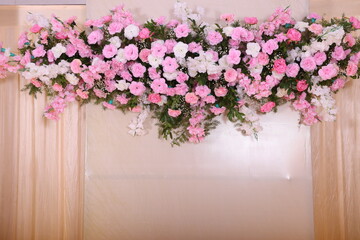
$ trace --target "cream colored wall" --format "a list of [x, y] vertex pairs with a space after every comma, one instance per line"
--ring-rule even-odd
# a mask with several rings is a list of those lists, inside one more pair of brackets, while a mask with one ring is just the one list
[[[297, 115], [286, 108], [281, 108], [278, 115], [270, 115], [262, 119], [264, 131], [259, 134], [259, 141], [243, 136], [235, 130], [230, 123], [220, 125], [205, 142], [198, 145], [186, 144], [179, 148], [171, 148], [169, 142], [158, 140], [156, 128], [152, 123], [148, 123], [151, 129], [147, 136], [134, 138], [127, 134], [127, 126], [133, 114], [124, 115], [117, 111], [103, 111], [99, 106], [89, 105], [87, 109], [87, 148], [85, 190], [85, 240], [140, 239], [204, 239], [211, 240], [226, 239], [313, 240], [312, 196], [309, 128], [297, 126]], [[296, 1], [242, 0], [232, 1], [198, 0], [197, 4], [206, 7], [208, 19], [215, 20], [219, 14], [228, 12], [235, 13], [239, 16], [257, 16], [264, 19], [277, 7], [291, 5], [297, 18], [305, 16], [308, 11], [308, 4], [306, 0]], [[162, 0], [129, 0], [123, 1], [142, 21], [155, 16], [169, 15], [174, 1]], [[97, 1], [89, 0], [87, 6], [89, 19], [101, 16], [120, 2], [113, 0]]]

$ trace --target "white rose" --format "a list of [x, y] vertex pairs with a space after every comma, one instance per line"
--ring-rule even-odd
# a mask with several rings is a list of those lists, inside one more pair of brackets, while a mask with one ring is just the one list
[[230, 65], [227, 61], [227, 56], [225, 55], [219, 59], [219, 66], [223, 69], [227, 69], [233, 65], [231, 63]]
[[117, 36], [115, 36], [113, 37], [108, 40], [110, 43], [111, 44], [115, 46], [116, 48], [120, 48], [121, 44], [121, 41], [119, 37]]
[[158, 66], [162, 63], [163, 59], [159, 57], [156, 57], [150, 54], [148, 57], [149, 64], [153, 67], [155, 68], [160, 67]]
[[255, 58], [256, 57], [257, 57], [260, 51], [260, 45], [258, 43], [250, 42], [251, 43], [247, 43], [247, 47], [246, 54], [250, 55]]
[[59, 58], [62, 54], [66, 52], [66, 49], [61, 43], [57, 43], [55, 47], [51, 48], [51, 50], [53, 54], [55, 59]]
[[188, 45], [182, 42], [178, 42], [174, 47], [173, 49], [175, 57], [180, 58], [185, 58], [186, 54], [188, 51]]
[[65, 75], [66, 80], [71, 84], [73, 85], [77, 85], [79, 81], [79, 78], [77, 77], [73, 74], [68, 73], [68, 74]]
[[223, 30], [224, 34], [229, 37], [230, 37], [234, 28], [230, 26], [226, 26], [228, 27], [224, 27]]
[[115, 58], [116, 60], [120, 62], [125, 63], [126, 61], [124, 53], [124, 49], [119, 49]]
[[135, 25], [131, 24], [127, 26], [124, 31], [124, 34], [126, 38], [131, 39], [138, 36], [139, 34], [139, 27]]
[[127, 90], [129, 87], [130, 83], [129, 83], [125, 80], [119, 80], [115, 85], [116, 88], [121, 91]]
[[163, 76], [169, 81], [175, 80], [177, 76], [178, 73], [176, 72], [172, 72], [174, 73], [163, 73]]
[[296, 23], [294, 27], [296, 29], [297, 29], [302, 32], [306, 30], [308, 28], [309, 24], [305, 22], [300, 21]]

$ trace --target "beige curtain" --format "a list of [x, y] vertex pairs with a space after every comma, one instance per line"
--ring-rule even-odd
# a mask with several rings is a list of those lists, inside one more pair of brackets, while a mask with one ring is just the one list
[[[47, 120], [41, 116], [47, 99], [40, 94], [36, 100], [20, 90], [24, 84], [24, 80], [13, 74], [6, 79], [0, 79], [0, 239], [9, 240], [34, 240], [82, 239], [83, 193], [83, 151], [84, 147], [83, 136], [83, 121], [84, 111], [76, 104], [72, 104], [64, 114], [61, 121], [56, 122]], [[8, 7], [0, 7], [0, 38], [4, 41], [4, 45], [16, 50], [17, 37], [24, 27], [27, 12], [41, 13], [48, 16], [53, 12], [62, 17], [78, 16], [80, 20], [84, 20], [85, 6], [28, 6], [20, 7], [10, 6]]]
[[[360, 130], [360, 104], [359, 100], [360, 92], [360, 80], [354, 80], [345, 87], [342, 91], [337, 94], [337, 98], [338, 114], [337, 121], [333, 123], [318, 124], [312, 128], [312, 149], [314, 198], [314, 213], [315, 235], [316, 240], [356, 240], [360, 239]], [[350, 0], [310, 0], [310, 10], [323, 14], [329, 17], [336, 16], [340, 16], [344, 13], [349, 16], [360, 16], [360, 1]]]

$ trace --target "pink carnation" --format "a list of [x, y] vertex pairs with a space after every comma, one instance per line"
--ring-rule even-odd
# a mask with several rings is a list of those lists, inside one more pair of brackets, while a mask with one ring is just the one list
[[299, 65], [296, 63], [292, 63], [288, 65], [287, 64], [286, 75], [289, 77], [296, 77], [300, 69]]
[[253, 40], [254, 40], [254, 34], [250, 31], [242, 27], [237, 27], [235, 28], [234, 28], [231, 34], [232, 41], [233, 40], [238, 41], [242, 41], [249, 42]]
[[301, 80], [297, 82], [297, 86], [296, 87], [299, 92], [305, 91], [308, 87], [308, 85], [306, 81], [307, 80]]
[[189, 79], [189, 77], [186, 73], [180, 72], [179, 72], [176, 78], [176, 81], [180, 83], [183, 83]]
[[118, 95], [116, 98], [117, 101], [121, 104], [127, 104], [129, 100], [126, 96], [125, 94], [121, 94], [123, 95]]
[[282, 74], [286, 72], [286, 63], [285, 59], [281, 58], [280, 59], [276, 59], [274, 62], [274, 66], [273, 66], [275, 71], [280, 74]]
[[191, 30], [189, 28], [187, 24], [181, 24], [177, 26], [174, 30], [177, 38], [187, 37]]
[[112, 44], [107, 44], [109, 45], [105, 45], [102, 52], [105, 58], [110, 58], [114, 57], [117, 53], [117, 48]]
[[148, 28], [144, 28], [139, 32], [139, 36], [141, 39], [145, 39], [150, 38], [150, 33], [151, 33], [149, 29]]
[[275, 106], [275, 103], [273, 102], [269, 102], [265, 103], [265, 104], [261, 106], [260, 111], [264, 113], [270, 112]]
[[316, 62], [314, 58], [312, 57], [305, 57], [307, 58], [303, 58], [300, 63], [301, 68], [308, 72], [315, 70], [316, 66]]
[[129, 87], [130, 92], [134, 95], [136, 96], [140, 96], [141, 95], [145, 92], [146, 88], [142, 82], [140, 82], [132, 81]]
[[80, 98], [84, 99], [88, 99], [88, 92], [80, 90], [81, 89], [77, 89], [76, 92], [76, 93]]
[[244, 20], [246, 24], [248, 24], [253, 25], [258, 23], [258, 19], [255, 17], [245, 17]]
[[257, 57], [257, 60], [259, 64], [264, 66], [268, 64], [269, 62], [269, 57], [266, 53], [262, 52], [260, 52]]
[[212, 45], [216, 45], [222, 41], [223, 39], [222, 35], [219, 32], [215, 31], [210, 31], [208, 34], [206, 39], [207, 39], [211, 46]]
[[235, 81], [237, 78], [238, 73], [237, 72], [235, 69], [231, 68], [229, 70], [228, 68], [224, 74], [225, 81], [230, 82], [230, 83]]
[[355, 45], [356, 41], [354, 37], [353, 38], [352, 34], [349, 33], [345, 35], [344, 42], [348, 44], [348, 46], [352, 47], [353, 46]]
[[163, 44], [159, 43], [156, 43], [152, 45], [151, 49], [151, 53], [153, 56], [163, 58], [165, 55], [167, 51], [167, 47]]
[[199, 97], [194, 94], [196, 93], [191, 92], [189, 94], [188, 92], [185, 96], [185, 101], [190, 104], [193, 105], [197, 103], [199, 99]]
[[158, 78], [160, 79], [155, 79], [151, 84], [150, 86], [152, 90], [156, 93], [158, 93], [165, 94], [167, 91], [168, 86], [167, 85], [164, 78]]
[[172, 117], [177, 117], [181, 114], [181, 110], [178, 110], [168, 109], [168, 115]]
[[34, 25], [30, 28], [30, 30], [32, 33], [36, 33], [41, 32], [39, 31], [43, 28], [37, 24], [36, 24]]
[[66, 54], [68, 57], [72, 57], [76, 54], [77, 50], [74, 45], [70, 44], [69, 43], [66, 47]]

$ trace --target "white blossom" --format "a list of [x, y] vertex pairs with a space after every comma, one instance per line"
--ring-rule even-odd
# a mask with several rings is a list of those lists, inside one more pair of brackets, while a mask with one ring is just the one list
[[247, 43], [247, 47], [246, 54], [250, 55], [255, 58], [256, 57], [257, 57], [260, 51], [260, 45], [258, 43], [250, 42], [251, 43]]
[[139, 27], [133, 24], [131, 24], [127, 26], [124, 31], [124, 36], [129, 39], [132, 39], [138, 36], [139, 34]]

